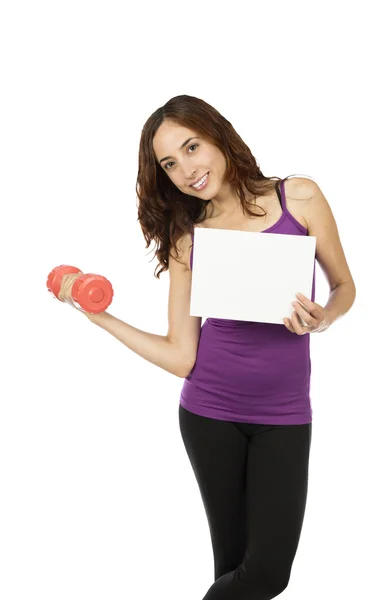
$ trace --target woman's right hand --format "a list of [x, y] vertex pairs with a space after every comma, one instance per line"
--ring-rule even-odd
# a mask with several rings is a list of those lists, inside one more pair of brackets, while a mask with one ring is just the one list
[[84, 273], [80, 271], [77, 273], [72, 273], [64, 275], [62, 279], [60, 290], [58, 295], [59, 299], [69, 304], [78, 311], [85, 315], [90, 321], [95, 322], [95, 318], [97, 320], [100, 314], [106, 314], [106, 312], [93, 314], [88, 312], [83, 309], [79, 308], [74, 304], [71, 293], [74, 282]]
[[[77, 310], [81, 310], [74, 304], [71, 293], [72, 287], [76, 279], [78, 279], [84, 273], [80, 272], [63, 275], [60, 290], [58, 296], [60, 300], [62, 300], [73, 306]], [[83, 310], [80, 312], [84, 312]]]

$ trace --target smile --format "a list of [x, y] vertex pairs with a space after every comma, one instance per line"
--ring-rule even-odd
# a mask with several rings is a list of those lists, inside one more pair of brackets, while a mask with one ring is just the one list
[[196, 184], [190, 186], [197, 190], [200, 190], [206, 187], [209, 175], [209, 173], [208, 173]]

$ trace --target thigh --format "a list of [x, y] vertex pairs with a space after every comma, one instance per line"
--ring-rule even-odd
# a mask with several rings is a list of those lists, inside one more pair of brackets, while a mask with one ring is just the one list
[[244, 556], [246, 543], [246, 492], [245, 492], [248, 439], [233, 423], [199, 416], [186, 410], [180, 404], [179, 409], [180, 429], [185, 447], [198, 484], [208, 520], [214, 556], [215, 572], [215, 579], [239, 566]]
[[247, 491], [247, 541], [245, 557], [240, 568], [243, 580], [265, 581], [268, 587], [278, 585], [280, 589], [285, 587], [289, 581], [292, 564], [297, 550], [305, 512], [308, 486], [308, 469], [312, 427], [312, 423], [301, 425], [275, 425], [251, 437], [248, 454], [246, 487]]

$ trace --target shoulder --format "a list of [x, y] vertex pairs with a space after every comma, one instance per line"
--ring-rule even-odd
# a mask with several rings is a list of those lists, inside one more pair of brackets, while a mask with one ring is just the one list
[[309, 200], [318, 193], [319, 187], [317, 183], [313, 180], [309, 178], [301, 177], [291, 177], [284, 182], [285, 187], [286, 197], [296, 200], [305, 201]]
[[284, 186], [287, 209], [307, 230], [308, 228], [307, 215], [309, 211], [309, 205], [318, 188], [317, 184], [311, 179], [293, 176], [284, 181]]
[[349, 282], [355, 286], [345, 255], [341, 242], [337, 224], [329, 203], [319, 185], [314, 180], [303, 178], [297, 178], [293, 192], [302, 204], [307, 225], [308, 235], [316, 237], [316, 258], [329, 284], [331, 290], [335, 289], [340, 284]]

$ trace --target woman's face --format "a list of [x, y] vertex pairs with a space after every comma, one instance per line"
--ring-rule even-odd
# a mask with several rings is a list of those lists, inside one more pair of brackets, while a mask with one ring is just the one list
[[[200, 136], [193, 130], [169, 121], [164, 121], [158, 129], [153, 139], [153, 147], [157, 161], [170, 179], [180, 191], [200, 198], [204, 200], [209, 200], [217, 196], [222, 186], [226, 167], [225, 157], [216, 146]], [[202, 190], [194, 188], [190, 185], [210, 172], [205, 185]], [[187, 143], [181, 148], [186, 141]]]

